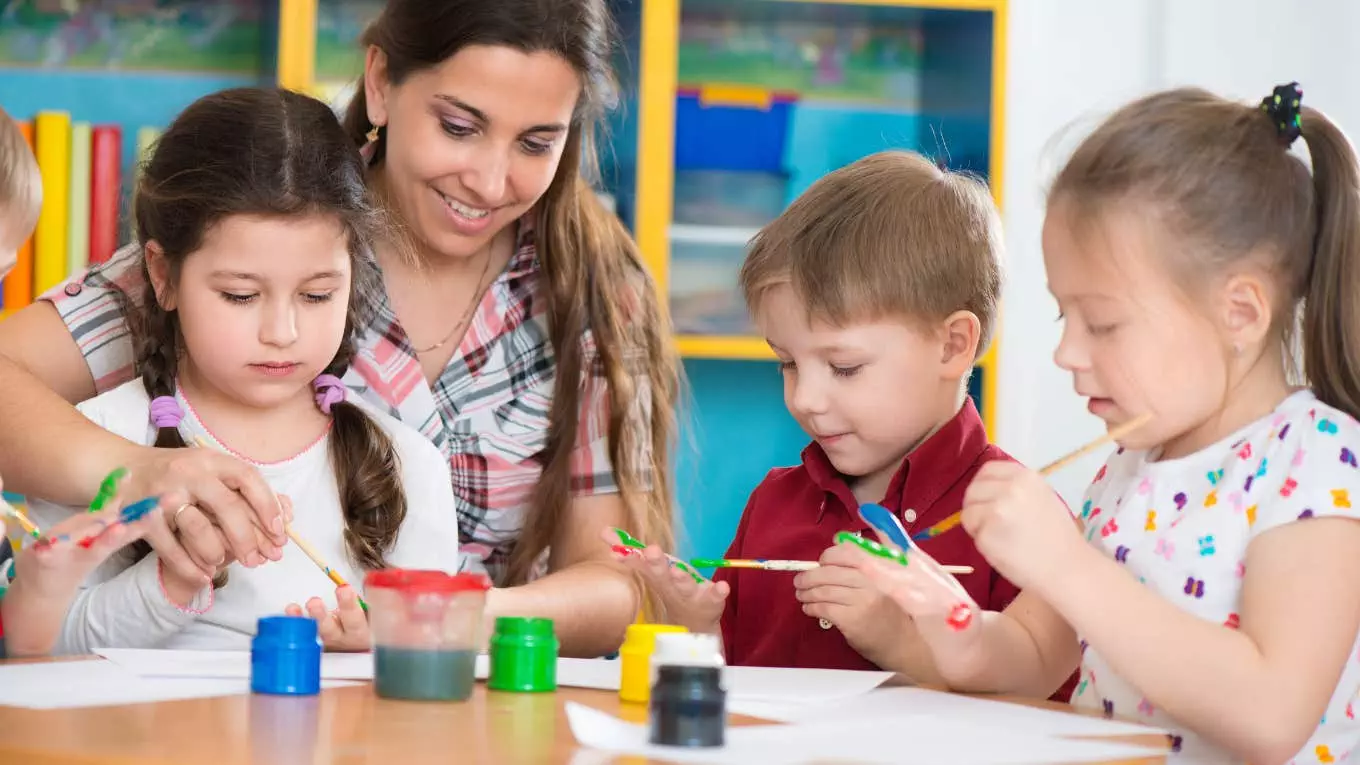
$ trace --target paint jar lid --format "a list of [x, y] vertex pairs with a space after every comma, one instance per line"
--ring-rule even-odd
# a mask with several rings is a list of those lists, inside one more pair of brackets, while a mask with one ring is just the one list
[[550, 639], [554, 638], [554, 626], [552, 620], [547, 618], [502, 616], [497, 618], [495, 624], [495, 635], [501, 637], [516, 638], [541, 639], [545, 638]]
[[485, 574], [468, 572], [452, 575], [436, 570], [396, 569], [398, 568], [370, 571], [365, 577], [364, 583], [365, 589], [376, 588], [392, 589], [409, 594], [456, 594], [466, 592], [486, 592], [493, 585]]
[[726, 664], [722, 654], [722, 648], [718, 636], [710, 634], [685, 633], [663, 633], [655, 635], [655, 648], [652, 658], [653, 667], [672, 666], [697, 666], [722, 667]]
[[260, 618], [257, 623], [256, 644], [274, 647], [295, 646], [311, 646], [316, 644], [318, 640], [317, 622], [312, 618], [305, 616], [273, 615]]
[[626, 631], [625, 639], [621, 647], [621, 651], [640, 651], [644, 653], [651, 653], [655, 647], [656, 635], [668, 633], [684, 633], [688, 631], [685, 627], [678, 625], [636, 623], [629, 625]]

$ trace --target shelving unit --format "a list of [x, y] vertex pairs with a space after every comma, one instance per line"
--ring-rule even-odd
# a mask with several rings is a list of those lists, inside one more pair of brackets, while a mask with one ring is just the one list
[[[1006, 0], [642, 0], [635, 235], [661, 291], [669, 297], [681, 353], [687, 357], [717, 359], [771, 359], [764, 340], [753, 334], [736, 288], [736, 273], [748, 239], [818, 176], [871, 152], [892, 147], [919, 150], [986, 177], [1000, 205], [1003, 139]], [[979, 362], [973, 392], [989, 431], [994, 433], [997, 341]]]

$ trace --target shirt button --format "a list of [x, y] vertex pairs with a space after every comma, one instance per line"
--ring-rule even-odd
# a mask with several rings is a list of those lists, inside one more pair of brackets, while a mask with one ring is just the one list
[[74, 297], [80, 294], [82, 290], [82, 286], [78, 281], [65, 285], [64, 292], [67, 296]]
[[917, 519], [917, 515], [915, 511], [911, 509], [909, 509], [904, 512], [903, 518], [906, 523], [914, 523]]
[[822, 630], [830, 630], [833, 626], [831, 622], [824, 618], [820, 618], [818, 623]]

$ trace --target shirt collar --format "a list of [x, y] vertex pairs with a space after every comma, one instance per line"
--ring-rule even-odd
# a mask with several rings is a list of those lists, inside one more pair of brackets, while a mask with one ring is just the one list
[[[985, 427], [971, 398], [967, 398], [956, 414], [907, 456], [890, 481], [884, 500], [885, 506], [894, 513], [900, 513], [906, 497], [918, 512], [924, 512], [961, 479], [988, 445]], [[847, 514], [856, 515], [858, 505], [848, 484], [831, 463], [825, 452], [816, 442], [812, 442], [802, 452], [803, 463], [813, 481], [819, 488], [835, 497], [837, 502], [823, 501], [818, 514], [819, 522], [833, 503]]]

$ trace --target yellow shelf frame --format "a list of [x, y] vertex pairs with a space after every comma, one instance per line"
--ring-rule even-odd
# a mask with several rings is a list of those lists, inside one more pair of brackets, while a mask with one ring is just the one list
[[314, 89], [316, 48], [317, 0], [279, 0], [279, 14], [278, 46], [276, 67], [277, 85], [282, 88], [310, 94]]
[[[670, 249], [669, 230], [674, 208], [675, 95], [678, 85], [678, 49], [681, 0], [642, 0], [639, 64], [639, 114], [635, 236], [662, 299], [669, 299]], [[1002, 206], [1006, 68], [1007, 0], [763, 0], [767, 2], [790, 2], [991, 12], [992, 18], [992, 88], [989, 180], [996, 204]], [[775, 358], [762, 338], [751, 336], [678, 335], [675, 339], [680, 355], [693, 358], [762, 360]], [[982, 415], [989, 437], [995, 438], [998, 381], [999, 317], [991, 345], [977, 364], [983, 370]]]

